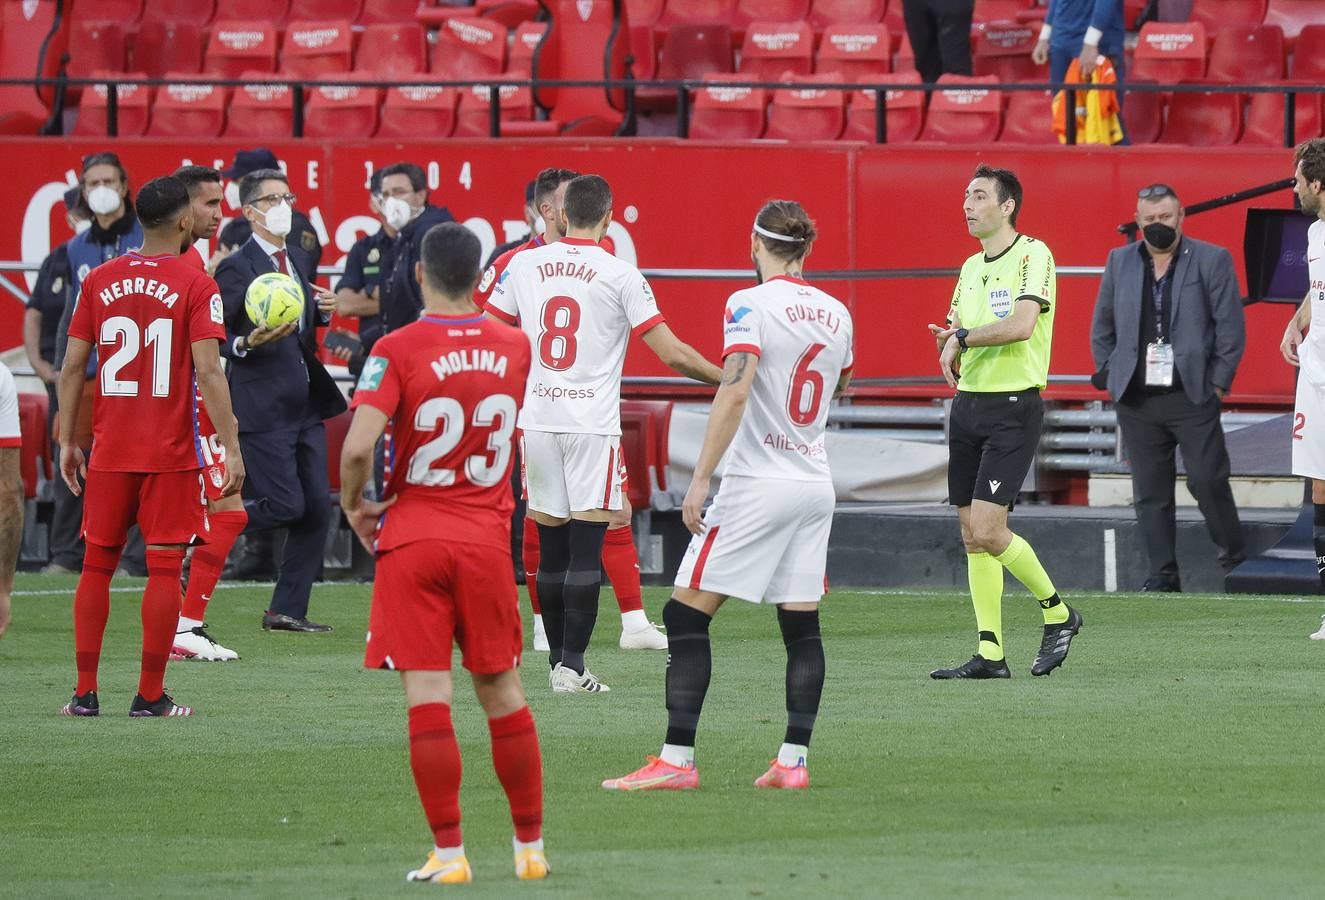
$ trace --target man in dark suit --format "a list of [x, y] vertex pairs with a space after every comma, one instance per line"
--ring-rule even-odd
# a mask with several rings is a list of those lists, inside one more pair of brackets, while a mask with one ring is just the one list
[[1092, 323], [1092, 350], [1097, 370], [1091, 381], [1115, 400], [1118, 422], [1131, 462], [1135, 512], [1149, 559], [1149, 576], [1142, 591], [1180, 591], [1175, 542], [1175, 447], [1181, 447], [1187, 471], [1187, 484], [1204, 517], [1226, 572], [1244, 560], [1243, 535], [1229, 483], [1230, 467], [1220, 420], [1221, 401], [1229, 390], [1245, 346], [1243, 309], [1232, 257], [1226, 249], [1182, 235], [1183, 209], [1175, 192], [1168, 185], [1154, 185], [1139, 191], [1136, 221], [1145, 240], [1111, 251], [1101, 283]]
[[[230, 181], [226, 194], [232, 208], [239, 207], [240, 203], [237, 190], [238, 182], [244, 177], [253, 172], [280, 168], [277, 158], [269, 148], [236, 151], [235, 159], [230, 168], [223, 170], [222, 175]], [[314, 226], [304, 213], [296, 209], [293, 213], [291, 230], [286, 242], [312, 257], [314, 273], [321, 262], [323, 247]], [[214, 269], [219, 260], [247, 242], [251, 234], [251, 225], [246, 215], [232, 219], [225, 224], [217, 238], [218, 247], [209, 268]]]
[[383, 221], [398, 232], [391, 271], [383, 275], [380, 310], [384, 334], [397, 329], [418, 319], [423, 308], [423, 298], [415, 273], [420, 260], [423, 236], [435, 225], [455, 220], [447, 208], [432, 205], [423, 169], [412, 163], [402, 162], [383, 168], [381, 185]]
[[[227, 340], [222, 352], [230, 359], [229, 380], [244, 458], [253, 460], [244, 492], [249, 532], [284, 527], [289, 531], [271, 604], [263, 619], [263, 628], [306, 632], [331, 630], [306, 618], [312, 584], [320, 569], [331, 513], [324, 420], [347, 409], [339, 389], [317, 358], [316, 326], [330, 322], [335, 296], [312, 286], [313, 261], [299, 246], [287, 245], [295, 199], [281, 170], [254, 171], [240, 182], [240, 203], [253, 231], [249, 240], [217, 266], [216, 277], [224, 303]], [[255, 327], [243, 309], [248, 285], [260, 274], [283, 271], [302, 285], [306, 299], [302, 320], [272, 329]]]

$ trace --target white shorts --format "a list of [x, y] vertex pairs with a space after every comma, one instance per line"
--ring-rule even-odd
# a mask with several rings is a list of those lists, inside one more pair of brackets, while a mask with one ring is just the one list
[[735, 597], [757, 603], [781, 604], [819, 601], [826, 590], [826, 559], [836, 497], [831, 483], [736, 476], [726, 476], [703, 520], [708, 527], [704, 534], [693, 536], [676, 575], [675, 586]]
[[1295, 405], [1291, 435], [1291, 451], [1292, 473], [1299, 476], [1325, 480], [1325, 390], [1310, 383], [1305, 373], [1301, 373], [1297, 381]]
[[593, 510], [620, 510], [622, 505], [622, 466], [619, 436], [525, 431], [522, 442], [528, 508], [555, 517], [569, 517], [572, 513]]

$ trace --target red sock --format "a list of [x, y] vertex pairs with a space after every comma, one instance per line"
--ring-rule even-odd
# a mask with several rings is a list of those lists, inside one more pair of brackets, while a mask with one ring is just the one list
[[146, 551], [148, 579], [143, 598], [141, 610], [143, 633], [141, 665], [138, 692], [146, 702], [154, 702], [162, 696], [166, 666], [176, 630], [180, 609], [179, 581], [182, 567], [183, 549], [150, 549]]
[[81, 695], [98, 689], [97, 675], [103, 639], [110, 608], [110, 585], [123, 547], [108, 548], [88, 542], [86, 546], [82, 571], [76, 590], [73, 610], [77, 677], [75, 693]]
[[541, 616], [541, 606], [538, 599], [536, 582], [538, 566], [540, 558], [540, 548], [537, 524], [533, 519], [526, 517], [524, 524], [522, 547], [522, 553], [526, 579], [526, 589], [528, 593], [533, 613]]
[[223, 567], [237, 537], [243, 530], [248, 520], [247, 513], [242, 509], [210, 513], [211, 527], [207, 542], [194, 549], [187, 589], [181, 611], [183, 617], [200, 621], [204, 620], [207, 604], [220, 578]]
[[452, 723], [450, 706], [442, 703], [425, 703], [408, 709], [410, 762], [417, 789], [437, 847], [458, 847], [462, 842], [459, 791], [462, 773], [461, 758]]
[[615, 592], [620, 612], [624, 613], [643, 609], [638, 556], [634, 542], [633, 528], [628, 524], [624, 527], [609, 529], [606, 534], [602, 554], [602, 564]]
[[542, 777], [540, 749], [534, 721], [529, 709], [526, 705], [512, 714], [488, 720], [491, 736], [494, 769], [507, 795], [517, 840], [523, 842], [537, 841], [541, 836], [542, 814]]

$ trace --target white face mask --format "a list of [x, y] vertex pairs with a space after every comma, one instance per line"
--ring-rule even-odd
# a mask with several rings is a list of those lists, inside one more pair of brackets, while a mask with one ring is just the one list
[[414, 211], [408, 202], [401, 198], [395, 197], [386, 197], [381, 204], [381, 208], [387, 223], [391, 228], [399, 230], [406, 226], [412, 220]]
[[104, 185], [99, 185], [87, 192], [87, 202], [92, 212], [98, 215], [107, 215], [119, 209], [121, 202], [120, 194], [114, 189]]
[[74, 230], [75, 234], [81, 234], [89, 230], [92, 225], [92, 221], [89, 219], [79, 219], [74, 225]]
[[267, 210], [264, 217], [265, 227], [272, 235], [283, 238], [290, 233], [292, 226], [292, 208], [287, 204], [282, 202], [273, 206]]

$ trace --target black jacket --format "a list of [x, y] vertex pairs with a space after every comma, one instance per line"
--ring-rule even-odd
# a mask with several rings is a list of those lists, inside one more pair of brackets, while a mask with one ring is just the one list
[[415, 267], [420, 258], [422, 238], [432, 226], [455, 220], [447, 208], [427, 205], [418, 217], [403, 228], [397, 236], [395, 257], [390, 274], [384, 278], [380, 301], [380, 307], [384, 333], [389, 333], [419, 319], [423, 306], [421, 290], [415, 278]]

